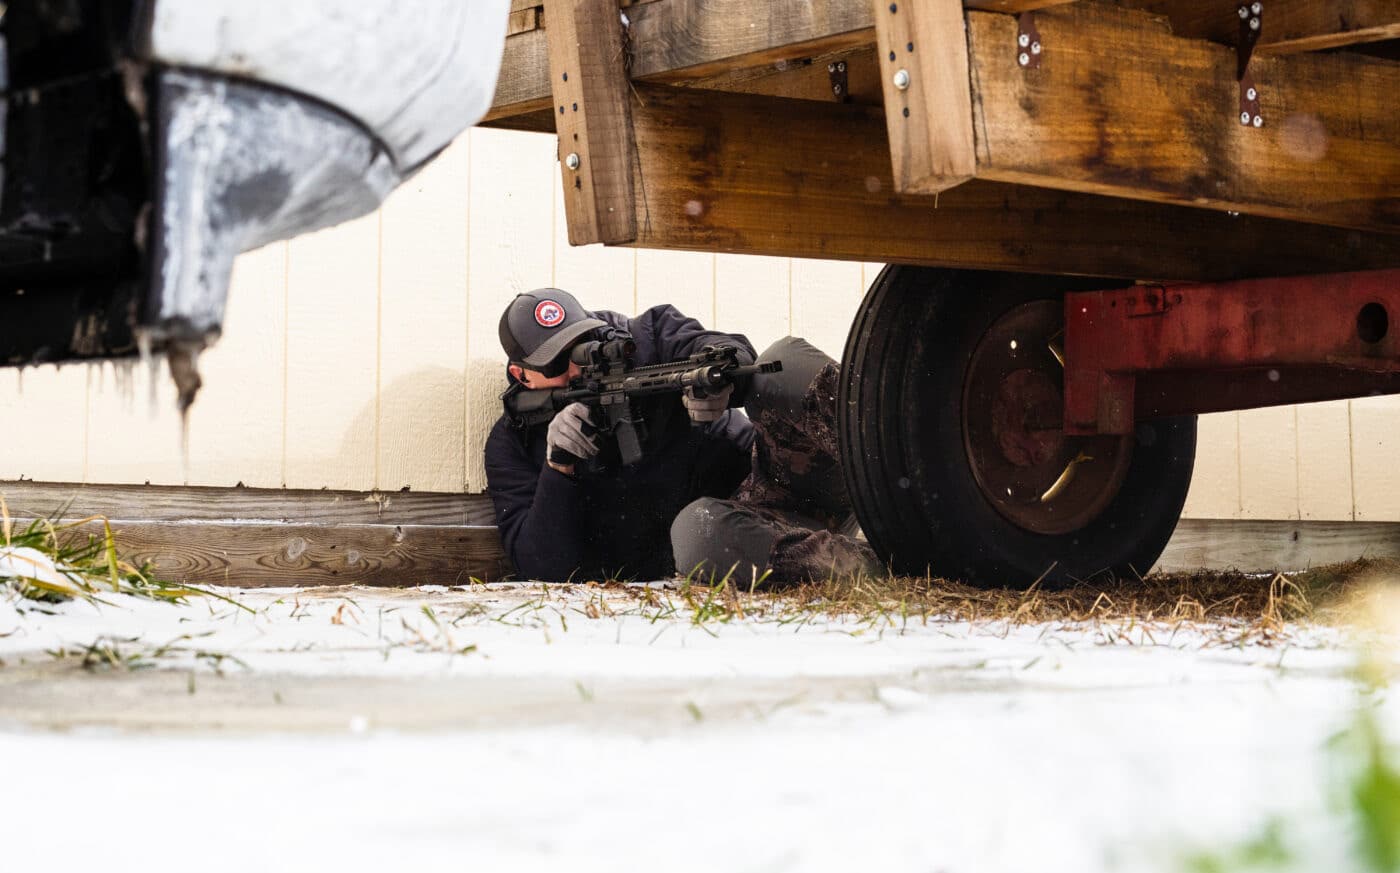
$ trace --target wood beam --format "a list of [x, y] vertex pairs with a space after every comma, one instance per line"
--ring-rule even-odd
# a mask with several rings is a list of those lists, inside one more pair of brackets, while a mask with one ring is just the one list
[[1400, 63], [1342, 54], [1255, 58], [1250, 66], [1264, 121], [1262, 128], [1241, 124], [1234, 51], [1204, 41], [1180, 39], [1142, 13], [1093, 4], [1074, 4], [1035, 15], [1043, 50], [1039, 69], [1023, 69], [1017, 61], [1017, 22], [1013, 17], [983, 13], [968, 13], [973, 125], [977, 135], [977, 178], [1130, 198], [1191, 205], [1361, 229], [1400, 231], [1400, 120], [1390, 96], [1400, 91]]
[[900, 192], [930, 194], [948, 189], [973, 177], [978, 172], [973, 137], [968, 49], [962, 0], [929, 0], [919, 3], [872, 0], [876, 11], [877, 49], [880, 61], [895, 188]]
[[636, 156], [632, 139], [624, 45], [616, 0], [545, 0], [550, 76], [559, 147], [569, 241], [573, 245], [629, 242], [636, 239], [632, 170]]
[[638, 246], [820, 258], [885, 261], [959, 267], [1159, 279], [1214, 279], [1296, 274], [1400, 265], [1400, 237], [1334, 229], [1158, 204], [974, 181], [934, 197], [901, 198], [893, 189], [883, 112], [879, 108], [638, 85], [632, 112], [639, 156], [637, 215]]
[[[1262, 26], [1255, 54], [1284, 54], [1335, 48], [1396, 38], [1400, 38], [1400, 0], [1263, 0]], [[1232, 46], [1238, 42], [1239, 20], [1235, 13], [1236, 4], [1217, 0], [1118, 0], [1120, 5], [1145, 10], [1169, 19], [1174, 33], [1182, 37], [1204, 39]]]
[[[641, 81], [682, 82], [729, 73], [734, 70], [814, 57], [818, 55], [875, 44], [874, 19], [870, 0], [655, 0], [628, 8], [628, 35], [631, 77]], [[490, 120], [536, 111], [547, 105], [552, 86], [548, 78], [548, 51], [545, 34], [553, 23], [547, 14], [544, 28], [508, 37]]]

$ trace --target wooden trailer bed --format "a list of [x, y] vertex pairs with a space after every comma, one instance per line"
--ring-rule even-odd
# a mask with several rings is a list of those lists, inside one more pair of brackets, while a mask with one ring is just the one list
[[[1158, 279], [1213, 279], [1392, 266], [1400, 262], [1400, 64], [1390, 39], [1400, 37], [1400, 0], [1272, 0], [1249, 18], [1261, 22], [1240, 83], [1239, 7], [1228, 0], [1123, 0], [1119, 3], [989, 0], [888, 3], [869, 0], [660, 0], [624, 3], [614, 19], [615, 0], [516, 2], [490, 125], [561, 132], [561, 159], [578, 154], [577, 172], [562, 164], [571, 241]], [[1240, 123], [1248, 88], [1253, 88], [1258, 111]], [[1019, 44], [1021, 32], [1035, 33], [1038, 52]]]

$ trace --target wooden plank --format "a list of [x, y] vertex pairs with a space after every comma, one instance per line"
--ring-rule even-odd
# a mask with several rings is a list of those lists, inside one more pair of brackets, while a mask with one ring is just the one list
[[131, 522], [117, 522], [112, 525], [124, 559], [137, 563], [152, 561], [158, 578], [177, 583], [247, 587], [294, 587], [353, 584], [383, 586], [454, 585], [502, 579], [509, 571], [495, 527], [453, 527], [398, 525], [297, 525]]
[[[677, 82], [717, 76], [734, 70], [803, 59], [852, 48], [868, 47], [875, 42], [873, 10], [869, 0], [770, 0], [758, 4], [749, 0], [657, 0], [629, 9], [630, 77], [645, 81]], [[547, 18], [544, 28], [507, 38], [497, 91], [487, 121], [529, 113], [547, 107], [552, 93], [546, 34], [553, 22]]]
[[542, 17], [540, 8], [535, 7], [511, 11], [508, 18], [507, 37], [536, 29], [540, 24]]
[[1264, 126], [1241, 125], [1235, 53], [1223, 46], [1175, 37], [1140, 13], [1096, 4], [1073, 4], [1036, 15], [1044, 51], [1039, 69], [1021, 69], [1016, 57], [1017, 22], [1011, 17], [982, 13], [968, 14], [979, 178], [1124, 197], [1192, 205], [1355, 228], [1400, 231], [1400, 113], [1395, 112], [1389, 96], [1400, 90], [1400, 64], [1343, 54], [1255, 58], [1249, 69], [1258, 91]]
[[876, 108], [638, 85], [634, 116], [645, 202], [639, 202], [640, 246], [725, 252], [1145, 278], [1216, 279], [1390, 266], [1400, 263], [1400, 238], [1307, 226], [1194, 209], [974, 181], [933, 198], [894, 197], [883, 113]]
[[[1400, 38], [1400, 0], [1268, 0], [1264, 3], [1259, 40], [1254, 50], [1256, 54], [1283, 54], [1328, 49], [1396, 38]], [[1177, 36], [1208, 40], [1233, 46], [1239, 38], [1239, 19], [1235, 13], [1236, 4], [1214, 0], [1119, 0], [1120, 5], [1146, 10], [1167, 18]]]
[[895, 190], [904, 193], [938, 193], [970, 179], [978, 172], [973, 136], [967, 36], [961, 0], [927, 0], [921, 3], [890, 3], [874, 0], [876, 11], [877, 49], [881, 66], [888, 137], [890, 142]]
[[632, 138], [624, 44], [616, 0], [545, 0], [550, 76], [554, 105], [559, 109], [556, 121], [570, 244], [631, 242], [637, 238], [632, 175], [635, 164], [635, 146]]
[[0, 481], [0, 489], [13, 513], [27, 517], [50, 517], [58, 513], [69, 519], [96, 515], [114, 519], [166, 522], [216, 522], [249, 521], [326, 525], [349, 524], [476, 526], [495, 523], [491, 500], [484, 494], [412, 492], [383, 492], [120, 485], [86, 485], [75, 483], [25, 481]]
[[1293, 571], [1365, 558], [1400, 558], [1400, 524], [1382, 523], [1306, 521], [1233, 521], [1213, 519], [1182, 519], [1153, 571], [1179, 573], [1233, 570], [1268, 573]]

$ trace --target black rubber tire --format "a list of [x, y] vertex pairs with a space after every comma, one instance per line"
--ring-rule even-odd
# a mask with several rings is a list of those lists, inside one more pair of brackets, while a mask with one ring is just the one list
[[1180, 516], [1193, 471], [1196, 442], [1196, 416], [1156, 420], [1139, 425], [1129, 468], [1120, 490], [1103, 511], [1075, 532], [1057, 535], [1036, 534], [1009, 521], [986, 499], [974, 478], [964, 441], [961, 404], [968, 363], [980, 338], [995, 321], [1013, 307], [1035, 300], [1058, 299], [1067, 291], [1106, 286], [1102, 283], [1056, 277], [896, 266], [883, 269], [861, 305], [844, 350], [838, 411], [841, 451], [848, 491], [860, 526], [876, 552], [898, 573], [939, 576], [986, 586], [1024, 587], [1042, 579], [1042, 584], [1064, 584], [1109, 575], [1129, 579], [1148, 572], [1167, 543]]

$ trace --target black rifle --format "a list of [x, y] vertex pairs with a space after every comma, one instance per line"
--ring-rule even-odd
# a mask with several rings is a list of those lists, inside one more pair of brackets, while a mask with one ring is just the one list
[[[684, 359], [659, 365], [631, 366], [635, 345], [629, 337], [583, 342], [572, 349], [569, 358], [583, 369], [565, 388], [529, 390], [516, 383], [502, 397], [508, 419], [518, 428], [549, 422], [558, 411], [577, 401], [591, 407], [591, 421], [601, 435], [616, 437], [622, 464], [631, 466], [642, 458], [642, 444], [646, 438], [645, 424], [633, 408], [635, 399], [691, 389], [696, 397], [704, 397], [744, 378], [761, 373], [781, 372], [781, 361], [740, 364], [736, 347], [709, 346]], [[579, 459], [558, 448], [549, 459], [560, 464], [575, 464]]]

